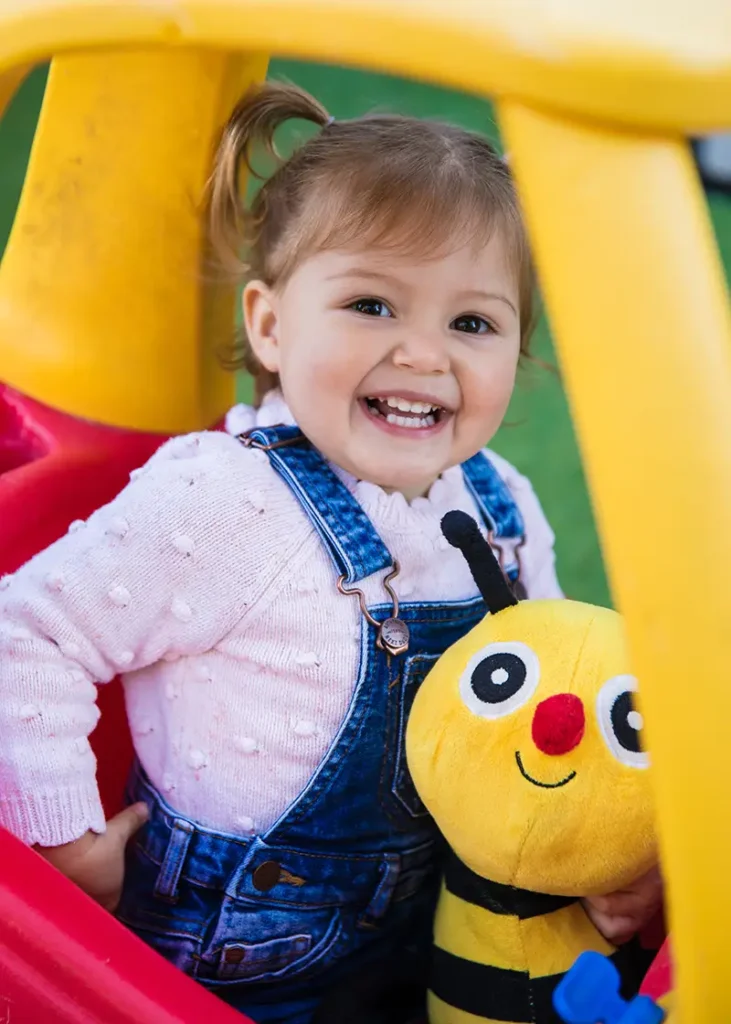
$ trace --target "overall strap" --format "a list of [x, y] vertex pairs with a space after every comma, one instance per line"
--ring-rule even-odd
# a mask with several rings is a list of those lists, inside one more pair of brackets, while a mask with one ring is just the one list
[[521, 513], [508, 487], [484, 452], [479, 452], [461, 466], [466, 484], [484, 517], [488, 528], [495, 538], [510, 538], [520, 540], [524, 538], [524, 525]]
[[290, 488], [317, 530], [338, 572], [348, 584], [356, 583], [381, 570], [392, 567], [393, 559], [359, 503], [321, 455], [295, 426], [276, 426], [265, 428], [256, 428], [239, 437], [243, 445], [265, 451], [272, 465]]

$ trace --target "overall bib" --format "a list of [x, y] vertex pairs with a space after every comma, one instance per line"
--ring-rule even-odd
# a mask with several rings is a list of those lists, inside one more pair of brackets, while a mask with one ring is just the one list
[[[429, 950], [432, 916], [438, 888], [437, 831], [411, 783], [405, 759], [404, 730], [415, 693], [435, 660], [484, 616], [484, 603], [478, 598], [464, 602], [400, 604], [398, 618], [409, 626], [408, 652], [394, 657], [378, 646], [378, 628], [363, 616], [360, 666], [348, 712], [325, 757], [301, 794], [265, 833], [252, 837], [222, 834], [183, 818], [168, 805], [137, 765], [130, 780], [128, 800], [145, 800], [151, 817], [130, 845], [119, 918], [161, 954], [259, 1024], [311, 1024], [322, 997], [373, 961], [396, 962], [408, 947]], [[333, 590], [339, 577], [350, 588], [374, 573], [386, 574], [394, 562], [360, 505], [318, 452], [293, 427], [276, 427], [251, 431], [243, 442], [263, 449], [316, 528], [334, 564]], [[465, 480], [495, 537], [523, 538], [523, 523], [512, 496], [492, 465], [480, 454], [463, 465]], [[379, 624], [394, 614], [391, 602], [368, 608], [369, 617]], [[514, 580], [518, 565], [505, 567]]]

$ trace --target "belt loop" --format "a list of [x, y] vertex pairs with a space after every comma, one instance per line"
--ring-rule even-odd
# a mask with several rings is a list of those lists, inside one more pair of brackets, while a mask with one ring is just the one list
[[187, 852], [195, 827], [189, 822], [183, 819], [174, 819], [170, 837], [154, 889], [154, 894], [170, 902], [174, 902], [178, 899], [177, 888]]
[[358, 919], [358, 926], [365, 928], [375, 928], [387, 910], [400, 873], [400, 857], [388, 857], [382, 864], [380, 869], [381, 877], [373, 896], [368, 906]]

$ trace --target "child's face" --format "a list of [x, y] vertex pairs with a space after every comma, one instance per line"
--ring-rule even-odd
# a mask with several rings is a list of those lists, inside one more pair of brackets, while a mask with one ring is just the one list
[[243, 295], [246, 325], [254, 351], [266, 368], [279, 373], [286, 401], [303, 432], [326, 457], [356, 477], [402, 493], [409, 499], [424, 494], [444, 469], [463, 462], [488, 443], [502, 421], [514, 384], [520, 348], [519, 296], [516, 275], [506, 263], [501, 237], [496, 232], [486, 246], [466, 246], [440, 257], [419, 261], [382, 250], [325, 251], [304, 260], [282, 288], [270, 290], [260, 282], [250, 282]]

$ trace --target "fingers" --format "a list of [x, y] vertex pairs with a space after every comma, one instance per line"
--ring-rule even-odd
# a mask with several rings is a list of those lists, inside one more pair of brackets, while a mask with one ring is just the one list
[[640, 914], [644, 914], [648, 902], [639, 893], [625, 892], [618, 892], [609, 895], [592, 897], [587, 899], [587, 903], [596, 909], [596, 911], [608, 917], [621, 916], [635, 917]]
[[130, 839], [148, 819], [149, 813], [146, 803], [136, 803], [126, 808], [107, 822], [107, 834], [116, 839], [124, 846]]
[[658, 867], [654, 867], [630, 886], [602, 896], [594, 896], [587, 898], [586, 903], [592, 905], [597, 911], [610, 916], [627, 916], [637, 918], [642, 925], [658, 911], [662, 905], [663, 889], [662, 878]]
[[636, 919], [630, 916], [616, 916], [603, 913], [590, 904], [585, 902], [585, 910], [595, 927], [605, 939], [613, 945], [619, 946], [633, 938], [639, 928]]
[[108, 913], [113, 914], [115, 913], [119, 905], [121, 898], [121, 887], [117, 890], [115, 890], [114, 894], [108, 894], [98, 898], [97, 901]]
[[658, 869], [653, 869], [627, 889], [601, 896], [593, 896], [583, 901], [584, 908], [591, 921], [605, 939], [615, 945], [620, 945], [629, 940], [653, 919], [662, 906], [662, 881]]
[[596, 901], [584, 900], [584, 906], [585, 912], [596, 928], [605, 939], [615, 945], [628, 940], [637, 932], [636, 922], [633, 917], [616, 915], [603, 911], [596, 906]]

